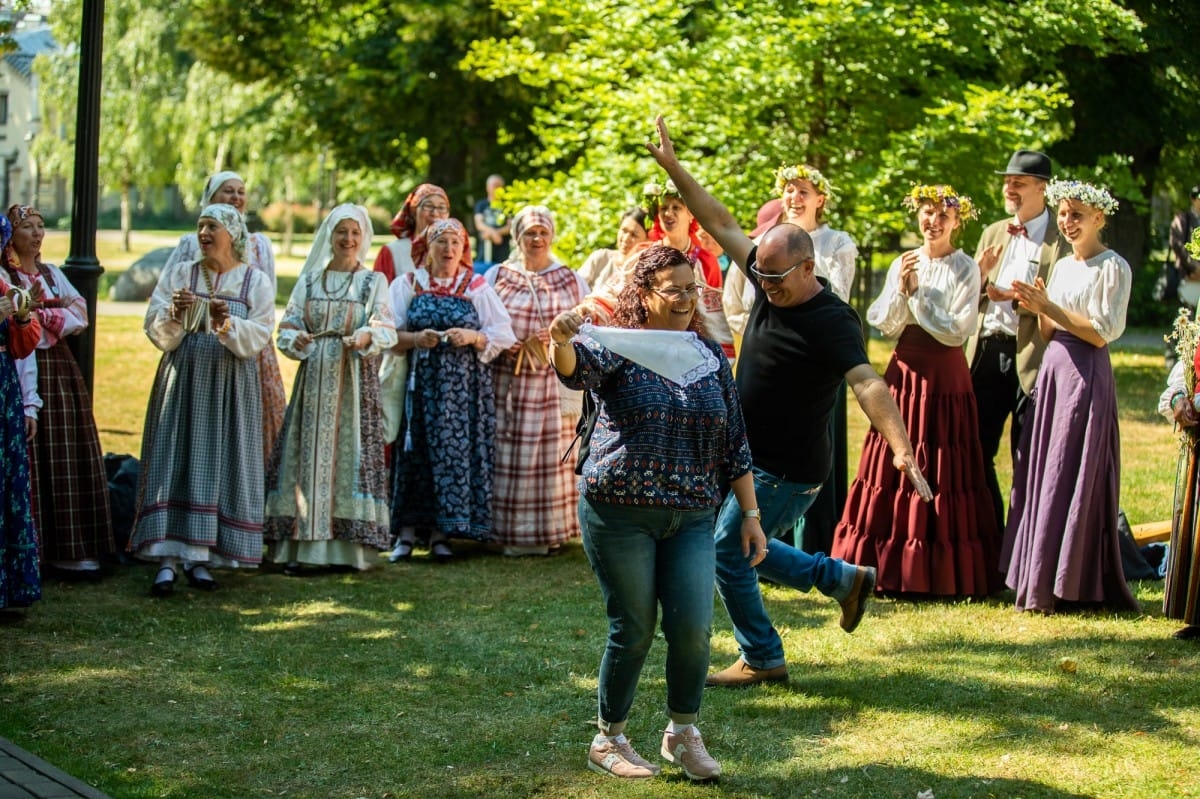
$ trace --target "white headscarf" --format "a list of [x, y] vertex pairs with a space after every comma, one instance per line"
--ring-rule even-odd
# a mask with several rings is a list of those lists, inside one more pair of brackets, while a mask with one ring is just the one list
[[213, 196], [225, 182], [234, 179], [244, 182], [240, 175], [231, 171], [221, 171], [209, 177], [204, 188], [201, 199], [201, 206], [206, 206], [211, 204]]
[[244, 219], [235, 207], [227, 204], [219, 203], [206, 205], [200, 213], [200, 218], [211, 218], [223, 226], [230, 234], [234, 251], [240, 261], [244, 261], [247, 238], [247, 232]]
[[552, 248], [553, 241], [556, 234], [556, 226], [553, 214], [546, 206], [538, 205], [527, 205], [519, 210], [512, 219], [510, 227], [512, 232], [513, 246], [506, 262], [512, 264], [518, 264], [524, 267], [524, 256], [520, 247], [520, 238], [525, 231], [537, 225], [546, 228], [549, 233], [551, 248], [549, 254], [551, 263], [561, 263], [561, 259]]
[[372, 234], [371, 222], [366, 208], [360, 205], [347, 203], [337, 206], [331, 210], [319, 227], [301, 272], [302, 276], [314, 270], [323, 270], [333, 258], [332, 245], [332, 233], [337, 224], [343, 220], [350, 219], [357, 223], [361, 232], [361, 239], [357, 257], [360, 263], [365, 263], [370, 249]]

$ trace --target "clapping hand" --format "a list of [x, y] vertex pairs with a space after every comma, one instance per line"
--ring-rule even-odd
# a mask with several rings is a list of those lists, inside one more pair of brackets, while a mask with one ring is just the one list
[[919, 281], [917, 271], [919, 259], [919, 251], [913, 250], [904, 253], [901, 257], [901, 263], [899, 275], [899, 292], [905, 296], [911, 296], [917, 289]]
[[1013, 289], [1020, 306], [1033, 313], [1044, 313], [1051, 305], [1046, 290], [1045, 281], [1038, 276], [1032, 284], [1019, 281], [1013, 281]]

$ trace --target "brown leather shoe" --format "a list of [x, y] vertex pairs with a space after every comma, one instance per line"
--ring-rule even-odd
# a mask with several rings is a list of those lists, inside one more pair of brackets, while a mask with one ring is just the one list
[[788, 672], [786, 664], [768, 669], [760, 669], [750, 666], [740, 656], [737, 661], [725, 670], [707, 675], [705, 685], [711, 687], [743, 687], [766, 682], [784, 683], [788, 681]]
[[839, 624], [845, 632], [852, 633], [858, 626], [864, 614], [866, 605], [874, 589], [876, 578], [876, 569], [871, 567], [856, 566], [857, 572], [848, 597], [840, 602], [842, 612]]

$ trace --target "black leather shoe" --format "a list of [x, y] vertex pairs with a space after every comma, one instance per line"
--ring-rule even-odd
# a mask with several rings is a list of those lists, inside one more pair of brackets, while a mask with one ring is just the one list
[[158, 571], [154, 582], [151, 588], [151, 593], [154, 598], [163, 598], [171, 596], [174, 592], [175, 583], [177, 578], [175, 570], [171, 567], [161, 567]]
[[[189, 585], [194, 588], [204, 591], [214, 591], [217, 587], [217, 583], [207, 574], [207, 568], [200, 566], [184, 569], [185, 576]], [[197, 569], [203, 569], [204, 575], [196, 575]]]

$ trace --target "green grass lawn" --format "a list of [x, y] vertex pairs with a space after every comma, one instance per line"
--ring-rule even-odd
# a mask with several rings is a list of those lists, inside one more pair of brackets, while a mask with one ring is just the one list
[[[1195, 775], [1200, 733], [1200, 646], [1170, 638], [1178, 623], [1161, 618], [1162, 583], [1136, 585], [1145, 613], [1044, 616], [1013, 611], [1010, 595], [993, 602], [874, 602], [853, 637], [838, 629], [836, 604], [821, 596], [765, 587], [768, 606], [785, 643], [792, 679], [790, 685], [706, 692], [700, 729], [726, 771], [719, 785], [691, 785], [675, 772], [644, 784], [627, 784], [586, 771], [584, 763], [595, 711], [596, 672], [606, 632], [599, 593], [578, 543], [551, 559], [505, 559], [465, 546], [458, 562], [438, 568], [423, 557], [360, 574], [288, 578], [269, 566], [256, 573], [220, 574], [221, 590], [209, 595], [183, 588], [169, 601], [150, 600], [148, 566], [122, 567], [99, 585], [47, 582], [44, 598], [19, 622], [0, 625], [0, 734], [116, 798], [371, 797], [529, 797], [595, 799], [614, 797], [918, 797], [1129, 797], [1200, 796]], [[1153, 413], [1163, 373], [1158, 349], [1114, 351], [1121, 405], [1123, 505], [1134, 523], [1169, 515], [1175, 448], [1172, 430]], [[97, 324], [96, 407], [105, 450], [138, 453], [145, 403], [158, 358], [135, 318], [110, 317]], [[664, 719], [664, 647], [660, 639], [649, 657], [628, 732], [644, 755], [655, 755]], [[713, 642], [713, 665], [727, 666], [738, 653], [727, 619], [718, 605]], [[850, 461], [855, 466], [866, 426], [851, 404]], [[871, 358], [882, 368], [890, 348], [872, 341]], [[295, 365], [283, 359], [288, 386]]]

